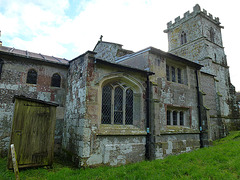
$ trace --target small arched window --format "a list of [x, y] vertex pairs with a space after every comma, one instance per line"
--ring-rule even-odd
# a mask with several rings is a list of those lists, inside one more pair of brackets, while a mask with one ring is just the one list
[[214, 38], [215, 39], [214, 35], [215, 37], [215, 33], [213, 28], [211, 26], [210, 31], [210, 40], [213, 42], [215, 42]]
[[187, 39], [186, 34], [183, 30], [181, 34], [181, 45], [187, 43]]
[[26, 83], [33, 84], [37, 84], [37, 71], [36, 71], [33, 69], [32, 69], [28, 71], [27, 75], [27, 79]]
[[51, 79], [51, 86], [54, 87], [60, 87], [61, 85], [61, 76], [59, 74], [55, 73], [55, 75], [54, 73]]

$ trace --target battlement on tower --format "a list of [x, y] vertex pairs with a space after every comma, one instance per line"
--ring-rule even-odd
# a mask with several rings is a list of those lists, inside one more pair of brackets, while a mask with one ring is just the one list
[[167, 23], [167, 30], [164, 30], [165, 34], [166, 33], [171, 29], [174, 28], [184, 22], [194, 17], [199, 14], [200, 14], [217, 25], [218, 25], [222, 24], [219, 22], [219, 18], [217, 17], [214, 18], [212, 14], [208, 13], [207, 12], [204, 8], [201, 12], [201, 8], [197, 3], [193, 8], [193, 12], [190, 13], [189, 11], [185, 12], [183, 18], [179, 18], [181, 17], [179, 16], [176, 18], [175, 18], [174, 22], [171, 21]]

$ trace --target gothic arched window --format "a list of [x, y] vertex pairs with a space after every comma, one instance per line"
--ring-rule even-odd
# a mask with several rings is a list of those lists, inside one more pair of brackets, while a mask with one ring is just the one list
[[102, 116], [101, 123], [104, 124], [119, 124], [132, 125], [133, 123], [133, 92], [129, 87], [120, 85], [115, 83], [116, 84], [108, 84], [102, 87]]
[[59, 74], [55, 73], [55, 75], [54, 73], [51, 79], [51, 86], [54, 87], [60, 87], [61, 85], [61, 76]]
[[181, 36], [181, 44], [183, 44], [187, 43], [187, 39], [186, 34], [184, 31], [182, 31]]
[[26, 83], [33, 84], [37, 84], [37, 71], [36, 71], [33, 69], [32, 69], [28, 71], [27, 75], [27, 79]]

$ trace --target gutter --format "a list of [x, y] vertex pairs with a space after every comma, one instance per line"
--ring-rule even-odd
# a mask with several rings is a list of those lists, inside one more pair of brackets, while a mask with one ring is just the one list
[[203, 139], [202, 124], [202, 120], [201, 111], [200, 96], [199, 84], [198, 77], [198, 72], [199, 71], [195, 70], [196, 77], [197, 87], [196, 85], [197, 91], [197, 101], [198, 105], [197, 103], [198, 111], [199, 124], [199, 128], [200, 134], [199, 133], [200, 142], [200, 148], [204, 147], [203, 146]]

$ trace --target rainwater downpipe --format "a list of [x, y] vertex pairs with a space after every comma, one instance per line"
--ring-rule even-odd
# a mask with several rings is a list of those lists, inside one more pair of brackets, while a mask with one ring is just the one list
[[147, 78], [146, 85], [147, 83], [146, 92], [146, 128], [147, 132], [146, 139], [146, 143], [145, 148], [146, 146], [145, 152], [145, 156], [146, 160], [150, 160], [150, 85], [149, 74], [147, 74]]
[[196, 77], [197, 87], [196, 85], [197, 91], [197, 101], [198, 105], [197, 103], [198, 111], [199, 124], [200, 138], [200, 148], [204, 147], [203, 146], [203, 141], [202, 126], [202, 122], [201, 109], [200, 98], [199, 83], [198, 76], [198, 72], [199, 71], [195, 70]]

